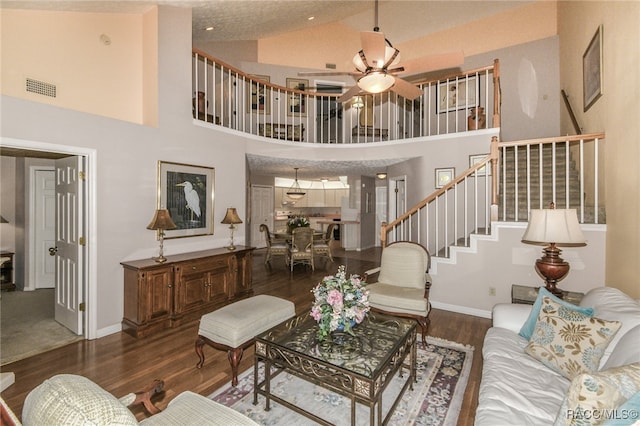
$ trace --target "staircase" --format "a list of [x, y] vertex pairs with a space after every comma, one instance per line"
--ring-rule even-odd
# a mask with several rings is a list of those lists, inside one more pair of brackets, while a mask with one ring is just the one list
[[[556, 208], [576, 208], [580, 223], [605, 223], [604, 206], [600, 206], [599, 188], [604, 180], [600, 145], [604, 140], [604, 134], [596, 134], [499, 143], [495, 137], [491, 143], [490, 155], [458, 176], [449, 184], [430, 195], [391, 223], [382, 226], [381, 233], [382, 246], [399, 239], [417, 242], [425, 246], [434, 257], [449, 258], [452, 247], [471, 247], [472, 235], [491, 235], [491, 222], [528, 222], [528, 212], [532, 209], [549, 208], [550, 202], [555, 201]], [[483, 170], [490, 171], [487, 176]]]
[[571, 153], [567, 151], [565, 143], [553, 145], [547, 144], [531, 149], [527, 146], [514, 146], [504, 149], [502, 155], [502, 163], [508, 166], [503, 169], [504, 177], [500, 182], [500, 192], [504, 196], [500, 198], [499, 209], [503, 214], [502, 221], [527, 221], [529, 209], [549, 208], [551, 202], [555, 201], [556, 208], [577, 208], [580, 204], [580, 186], [579, 175], [575, 163], [571, 158]]

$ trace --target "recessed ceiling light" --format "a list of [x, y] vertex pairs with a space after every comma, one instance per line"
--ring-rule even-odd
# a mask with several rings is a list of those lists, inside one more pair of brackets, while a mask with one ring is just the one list
[[208, 26], [210, 27], [206, 27], [205, 30], [207, 31], [211, 31], [215, 28], [212, 26]]
[[309, 16], [311, 17], [308, 17], [309, 22], [310, 21], [315, 19], [315, 17], [313, 16]]

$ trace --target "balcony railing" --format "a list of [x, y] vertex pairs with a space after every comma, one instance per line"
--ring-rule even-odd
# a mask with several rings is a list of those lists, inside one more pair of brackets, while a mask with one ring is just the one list
[[266, 78], [247, 74], [194, 48], [193, 53], [193, 115], [195, 119], [251, 134], [276, 139], [297, 142], [332, 144], [364, 143], [439, 135], [496, 127], [500, 126], [500, 97], [499, 64], [497, 59], [493, 65], [436, 80], [415, 82], [423, 91], [423, 95], [412, 101], [390, 92], [359, 97], [361, 107], [355, 102], [356, 98], [344, 103], [335, 101], [341, 93], [324, 93], [281, 86], [270, 82]]
[[593, 134], [508, 142], [500, 142], [494, 137], [492, 141], [489, 155], [390, 223], [382, 225], [380, 234], [383, 247], [394, 241], [407, 240], [423, 244], [433, 256], [448, 257], [451, 246], [469, 246], [471, 234], [489, 234], [492, 221], [527, 221], [530, 209], [548, 208], [552, 200], [558, 208], [576, 208], [580, 223], [606, 223], [602, 192], [604, 183], [604, 133]]

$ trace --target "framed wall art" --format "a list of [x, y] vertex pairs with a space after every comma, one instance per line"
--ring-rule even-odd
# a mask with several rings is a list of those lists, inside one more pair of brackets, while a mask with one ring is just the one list
[[436, 189], [442, 188], [448, 184], [454, 179], [455, 175], [455, 168], [452, 167], [448, 168], [435, 168], [435, 185]]
[[[306, 111], [307, 101], [307, 96], [299, 93], [288, 93], [287, 100], [287, 114], [290, 116], [306, 117], [307, 113]], [[286, 88], [303, 91], [307, 91], [309, 86], [309, 80], [290, 78], [286, 78]]]
[[602, 95], [603, 77], [603, 41], [602, 32], [603, 28], [601, 24], [595, 33], [583, 55], [583, 89], [584, 111], [586, 112], [596, 101]]
[[[474, 155], [470, 155], [469, 158], [469, 167], [471, 167], [477, 164], [486, 158], [489, 154], [478, 154]], [[482, 167], [478, 169], [476, 174], [472, 175], [474, 176], [477, 174], [477, 176], [487, 176], [491, 174], [491, 170], [489, 169], [485, 166]]]
[[174, 238], [213, 234], [214, 214], [214, 189], [215, 183], [214, 168], [161, 161], [158, 161], [158, 208], [166, 208], [170, 213], [172, 219], [177, 226], [174, 230], [165, 230], [165, 238]]
[[475, 107], [478, 105], [479, 93], [478, 79], [473, 76], [466, 79], [454, 79], [445, 81], [438, 84], [437, 89], [437, 113], [442, 113]]
[[270, 114], [270, 95], [271, 91], [270, 87], [264, 84], [266, 82], [270, 82], [270, 77], [263, 75], [251, 75], [259, 80], [249, 80], [249, 94], [247, 104], [248, 104], [249, 112], [255, 112], [259, 113]]

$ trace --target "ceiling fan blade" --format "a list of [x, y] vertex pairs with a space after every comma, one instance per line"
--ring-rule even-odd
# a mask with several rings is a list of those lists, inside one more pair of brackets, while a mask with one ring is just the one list
[[422, 90], [416, 86], [400, 78], [396, 77], [394, 85], [390, 89], [390, 90], [407, 99], [413, 100], [417, 98], [422, 95]]
[[461, 50], [460, 52], [450, 52], [448, 53], [431, 55], [410, 61], [403, 61], [401, 65], [405, 68], [405, 72], [410, 74], [430, 71], [442, 69], [453, 68], [464, 64], [464, 54]]
[[345, 75], [358, 76], [362, 74], [360, 73], [356, 72], [352, 72], [330, 71], [309, 71], [307, 72], [298, 72], [298, 76], [334, 76]]
[[345, 102], [352, 98], [352, 97], [357, 95], [359, 94], [361, 90], [359, 86], [355, 85], [348, 90], [346, 92], [336, 99], [337, 102]]
[[373, 31], [361, 32], [361, 40], [362, 50], [367, 60], [368, 65], [372, 67], [381, 67], [384, 62], [385, 54], [385, 47], [386, 45], [384, 33]]

